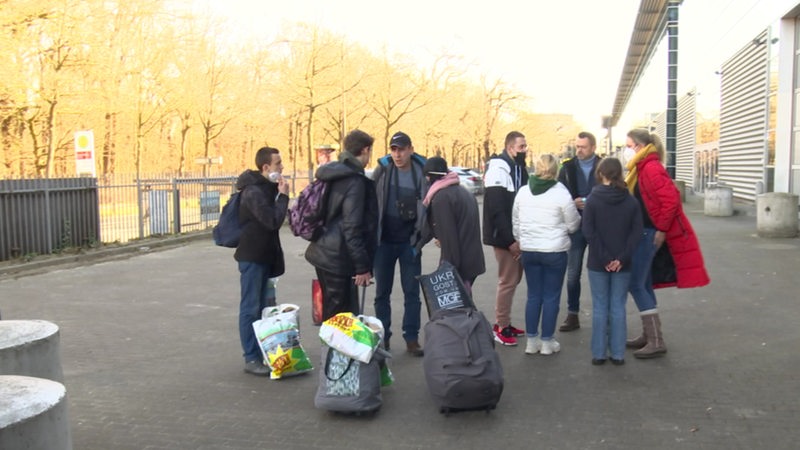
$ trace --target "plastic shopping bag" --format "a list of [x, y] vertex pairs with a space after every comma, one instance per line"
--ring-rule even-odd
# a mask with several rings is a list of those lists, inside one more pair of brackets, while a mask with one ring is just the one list
[[379, 319], [369, 316], [358, 316], [349, 313], [339, 313], [325, 321], [320, 328], [319, 335], [324, 343], [351, 358], [364, 363], [369, 363], [376, 349], [383, 338], [383, 328]]
[[261, 319], [253, 323], [254, 331], [264, 358], [271, 370], [270, 377], [274, 379], [279, 379], [285, 376], [301, 374], [314, 369], [305, 351], [300, 343], [300, 334], [298, 320], [298, 306], [291, 304], [280, 304], [280, 305], [264, 308]]

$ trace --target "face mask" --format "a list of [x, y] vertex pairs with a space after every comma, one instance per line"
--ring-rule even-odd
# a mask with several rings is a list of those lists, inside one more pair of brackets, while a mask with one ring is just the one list
[[518, 152], [514, 158], [513, 157], [514, 161], [517, 165], [524, 165], [526, 161], [526, 152]]
[[625, 148], [625, 153], [627, 154], [631, 154], [631, 155], [636, 153], [636, 151], [633, 147], [629, 147], [629, 146]]

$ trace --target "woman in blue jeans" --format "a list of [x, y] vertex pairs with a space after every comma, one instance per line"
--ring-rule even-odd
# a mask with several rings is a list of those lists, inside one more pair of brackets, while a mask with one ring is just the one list
[[[521, 187], [516, 196], [512, 211], [513, 235], [520, 245], [522, 262], [528, 290], [526, 308], [526, 334], [528, 338], [525, 353], [530, 354], [540, 353], [546, 355], [560, 351], [560, 345], [554, 338], [555, 327], [558, 314], [562, 287], [567, 265], [567, 253], [571, 244], [569, 234], [575, 232], [580, 225], [580, 217], [570, 194], [566, 187], [556, 180], [558, 162], [552, 154], [540, 155], [535, 164], [535, 173], [528, 179], [528, 187]], [[541, 338], [539, 332], [541, 318]]]
[[626, 345], [626, 317], [625, 306], [630, 280], [633, 255], [642, 235], [642, 219], [638, 202], [630, 195], [622, 178], [622, 166], [619, 160], [607, 157], [596, 168], [597, 184], [592, 191], [583, 213], [582, 231], [589, 244], [587, 266], [593, 305], [591, 350], [593, 365], [602, 365], [610, 354], [611, 362], [616, 365], [623, 365]]

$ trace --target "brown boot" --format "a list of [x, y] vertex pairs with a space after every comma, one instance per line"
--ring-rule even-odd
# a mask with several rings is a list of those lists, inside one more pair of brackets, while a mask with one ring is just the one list
[[559, 332], [567, 332], [579, 329], [580, 327], [579, 321], [578, 314], [569, 312], [566, 317], [563, 323], [559, 328]]
[[661, 331], [660, 319], [658, 313], [641, 316], [643, 325], [644, 333], [647, 341], [646, 345], [639, 350], [633, 352], [634, 357], [641, 359], [649, 359], [663, 356], [667, 351]]
[[626, 340], [626, 348], [640, 349], [646, 345], [647, 341], [646, 337], [643, 332], [639, 336], [633, 339]]
[[422, 348], [419, 344], [417, 340], [412, 340], [414, 341], [408, 341], [407, 344], [407, 352], [410, 354], [414, 356], [420, 357], [424, 356], [424, 352]]

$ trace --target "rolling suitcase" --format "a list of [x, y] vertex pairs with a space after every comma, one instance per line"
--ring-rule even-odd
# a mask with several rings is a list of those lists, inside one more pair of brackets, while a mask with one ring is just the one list
[[[318, 388], [314, 399], [315, 407], [337, 413], [357, 415], [374, 415], [382, 405], [382, 399], [381, 388], [390, 384], [393, 380], [385, 360], [391, 356], [383, 347], [383, 341], [381, 332], [380, 343], [368, 363], [361, 362], [323, 343]], [[361, 311], [363, 312], [366, 290], [364, 286], [361, 291]]]
[[423, 364], [426, 382], [430, 393], [441, 413], [448, 414], [452, 412], [475, 410], [489, 411], [495, 409], [503, 391], [504, 381], [503, 372], [499, 357], [495, 349], [491, 326], [482, 313], [474, 308], [464, 307], [452, 309], [442, 309], [433, 313], [429, 322], [424, 326], [425, 342], [425, 353], [423, 359]]

